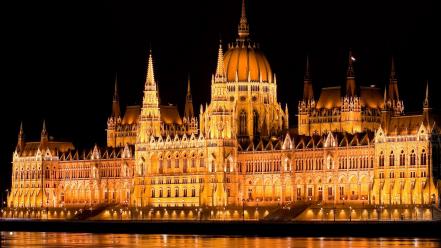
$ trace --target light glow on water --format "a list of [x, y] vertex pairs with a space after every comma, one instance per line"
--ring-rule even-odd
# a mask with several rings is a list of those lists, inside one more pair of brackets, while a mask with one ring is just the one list
[[160, 247], [185, 247], [204, 248], [209, 247], [220, 248], [243, 247], [257, 248], [260, 247], [307, 247], [346, 248], [398, 247], [402, 248], [411, 247], [441, 247], [441, 240], [437, 239], [415, 238], [381, 238], [325, 237], [256, 237], [234, 236], [192, 235], [126, 234], [99, 234], [81, 233], [25, 232], [1, 232], [1, 247], [110, 247], [147, 247], [151, 248]]

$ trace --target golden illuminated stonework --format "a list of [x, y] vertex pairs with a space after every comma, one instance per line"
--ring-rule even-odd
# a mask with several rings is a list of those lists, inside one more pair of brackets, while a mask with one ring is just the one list
[[[219, 43], [216, 70], [211, 79], [211, 102], [200, 108], [198, 117], [194, 113], [189, 80], [187, 90], [184, 116], [180, 115], [176, 106], [160, 106], [158, 88], [154, 73], [154, 61], [151, 51], [148, 56], [143, 98], [140, 106], [128, 106], [123, 113], [120, 108], [116, 82], [111, 115], [107, 122], [107, 148], [94, 147], [91, 151], [77, 151], [72, 144], [49, 140], [45, 124], [39, 142], [28, 142], [24, 140], [21, 126], [17, 146], [13, 154], [12, 185], [7, 201], [8, 208], [54, 208], [52, 213], [64, 218], [77, 213], [66, 209], [90, 207], [106, 209], [101, 215], [108, 219], [115, 214], [124, 219], [127, 213], [121, 207], [131, 208], [137, 216], [153, 218], [202, 218], [201, 214], [215, 216], [219, 214], [230, 219], [270, 215], [272, 209], [316, 203], [326, 206], [348, 203], [352, 206], [401, 205], [427, 205], [439, 203], [440, 151], [439, 128], [429, 105], [429, 91], [427, 87], [421, 113], [410, 115], [404, 113], [404, 105], [398, 94], [398, 85], [393, 60], [388, 87], [384, 88], [357, 86], [352, 54], [349, 54], [346, 85], [323, 88], [318, 98], [314, 97], [308, 59], [305, 73], [303, 98], [298, 104], [298, 128], [289, 128], [288, 108], [277, 100], [277, 80], [265, 55], [249, 36], [249, 27], [243, 4], [237, 40], [229, 45], [225, 52]], [[312, 209], [301, 216], [322, 216], [324, 210]], [[360, 210], [359, 216], [368, 215]], [[201, 213], [207, 207], [210, 211]]]

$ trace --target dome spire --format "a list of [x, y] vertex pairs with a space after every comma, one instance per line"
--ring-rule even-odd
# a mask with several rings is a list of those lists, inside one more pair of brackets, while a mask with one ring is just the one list
[[239, 41], [240, 40], [245, 40], [249, 35], [249, 27], [247, 19], [246, 14], [245, 0], [242, 0], [242, 6], [240, 22], [238, 28]]

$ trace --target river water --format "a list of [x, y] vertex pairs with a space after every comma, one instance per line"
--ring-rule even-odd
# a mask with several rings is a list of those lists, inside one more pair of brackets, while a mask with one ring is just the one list
[[0, 247], [147, 247], [151, 248], [160, 247], [210, 248], [228, 248], [239, 247], [262, 248], [289, 247], [300, 247], [341, 248], [349, 248], [396, 247], [403, 248], [410, 247], [441, 247], [441, 239], [413, 238], [362, 238], [340, 237], [331, 238], [309, 237], [256, 237], [234, 236], [177, 235], [123, 234], [106, 234], [72, 233], [28, 232], [1, 232], [1, 243]]

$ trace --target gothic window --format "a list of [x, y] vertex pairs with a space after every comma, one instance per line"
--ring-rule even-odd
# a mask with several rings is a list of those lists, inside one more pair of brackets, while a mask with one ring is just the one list
[[159, 173], [162, 174], [163, 172], [163, 160], [159, 160]]
[[425, 149], [422, 150], [421, 159], [421, 165], [426, 165], [427, 159], [425, 158], [427, 158], [426, 154]]
[[196, 191], [193, 187], [191, 195], [193, 197], [197, 196], [196, 195]]
[[410, 165], [415, 165], [416, 163], [416, 156], [414, 150], [411, 151], [410, 160]]
[[246, 120], [247, 118], [246, 113], [243, 109], [240, 114], [239, 130], [239, 134], [241, 135], [245, 135], [247, 132], [247, 124], [246, 126], [247, 122]]
[[403, 150], [402, 149], [400, 156], [400, 166], [404, 166], [405, 164], [405, 155]]
[[187, 158], [184, 158], [183, 161], [183, 172], [186, 173], [187, 171], [187, 165], [188, 161]]
[[393, 151], [391, 151], [390, 157], [389, 166], [394, 166], [395, 159]]
[[192, 159], [191, 157], [191, 167], [194, 168], [196, 163], [195, 160], [194, 156]]
[[230, 171], [230, 160], [227, 159], [226, 164], [226, 172], [229, 173]]
[[379, 167], [384, 167], [384, 156], [383, 152], [381, 152], [379, 158]]
[[215, 172], [215, 162], [213, 161], [211, 161], [211, 172]]
[[155, 189], [152, 189], [151, 193], [151, 197], [154, 198], [155, 196]]
[[179, 159], [177, 156], [175, 159], [175, 168], [179, 168]]
[[202, 157], [200, 160], [200, 167], [205, 167], [204, 159]]
[[253, 135], [259, 134], [258, 133], [258, 128], [259, 116], [257, 112], [258, 111], [253, 111]]
[[170, 169], [172, 165], [171, 159], [170, 156], [167, 160], [167, 168], [169, 168]]

